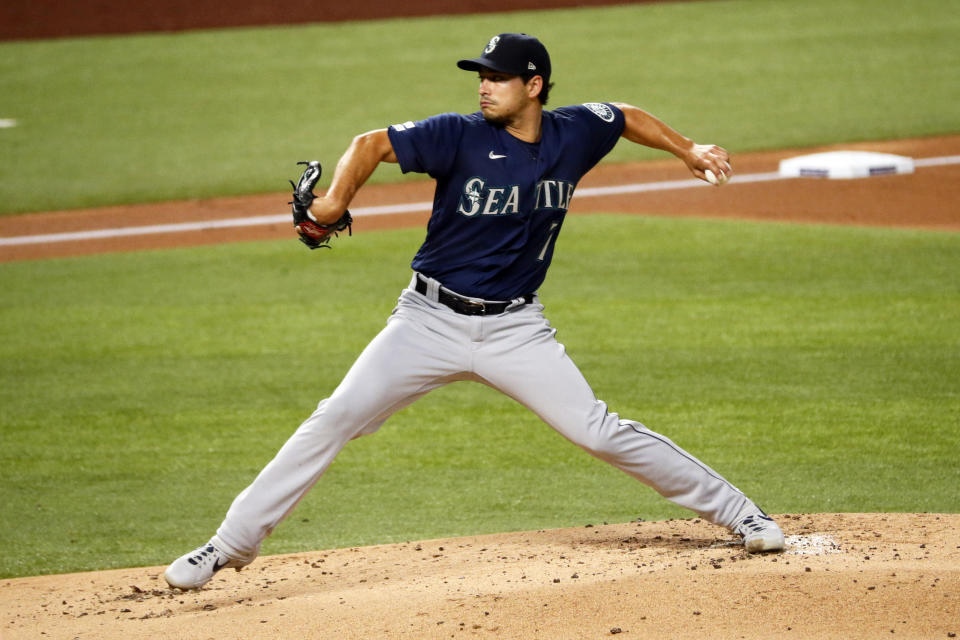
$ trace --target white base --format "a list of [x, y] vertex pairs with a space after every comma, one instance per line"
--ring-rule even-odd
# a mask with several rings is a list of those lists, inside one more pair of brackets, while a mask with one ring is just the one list
[[886, 175], [914, 173], [914, 163], [912, 158], [890, 154], [858, 151], [836, 151], [808, 155], [782, 160], [779, 166], [779, 174], [783, 177], [810, 177], [836, 179], [847, 179]]

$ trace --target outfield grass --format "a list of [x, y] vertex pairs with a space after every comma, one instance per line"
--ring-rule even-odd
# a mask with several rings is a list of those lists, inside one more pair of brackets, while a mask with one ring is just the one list
[[[570, 217], [542, 296], [561, 340], [610, 408], [664, 433], [718, 469], [772, 512], [959, 511], [960, 381], [960, 235], [922, 232], [684, 220], [613, 216]], [[320, 257], [286, 241], [0, 264], [0, 360], [0, 483], [1, 577], [164, 563], [211, 535], [230, 502], [339, 380], [367, 341], [381, 328], [408, 276], [408, 261], [422, 237], [422, 229], [358, 234]], [[488, 532], [557, 527], [688, 515], [640, 484], [569, 444], [515, 403], [479, 385], [462, 383], [439, 390], [392, 418], [378, 434], [350, 443], [320, 483], [263, 547], [270, 553]]]
[[[317, 157], [331, 167], [353, 134], [445, 111], [475, 111], [475, 77], [454, 68], [455, 59], [477, 55], [489, 36], [509, 30], [536, 33], [548, 45], [555, 63], [553, 105], [599, 100], [623, 100], [649, 109], [697, 140], [720, 143], [736, 151], [960, 132], [960, 14], [951, 0], [767, 0], [731, 0], [320, 25], [0, 43], [0, 118], [17, 118], [19, 127], [0, 130], [0, 214], [158, 200], [279, 191], [296, 175], [295, 161]], [[608, 158], [609, 162], [649, 158], [657, 153], [621, 144]], [[396, 180], [396, 171], [374, 176], [374, 180]]]

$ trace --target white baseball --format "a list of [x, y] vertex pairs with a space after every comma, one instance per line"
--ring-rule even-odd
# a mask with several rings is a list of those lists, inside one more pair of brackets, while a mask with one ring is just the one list
[[716, 186], [719, 186], [726, 183], [729, 179], [725, 173], [721, 173], [719, 178], [710, 170], [708, 169], [704, 171], [707, 181]]

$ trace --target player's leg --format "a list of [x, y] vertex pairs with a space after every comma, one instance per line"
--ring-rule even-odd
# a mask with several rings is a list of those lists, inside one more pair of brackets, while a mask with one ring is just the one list
[[605, 403], [597, 399], [588, 383], [554, 336], [554, 331], [535, 307], [504, 316], [502, 321], [514, 325], [511, 330], [491, 331], [488, 345], [478, 351], [476, 372], [489, 384], [509, 395], [528, 407], [565, 437], [595, 456], [608, 462], [653, 488], [666, 498], [697, 513], [711, 522], [734, 529], [748, 513], [761, 512], [735, 487], [718, 473], [667, 438], [634, 421], [621, 419], [617, 414], [609, 412]]
[[[458, 327], [436, 325], [459, 318], [448, 318], [449, 314], [434, 314], [420, 303], [420, 298], [405, 293], [386, 327], [363, 351], [337, 388], [297, 430], [247, 489], [236, 498], [217, 534], [229, 550], [242, 553], [252, 551], [293, 508], [318, 479], [349, 440], [376, 431], [388, 417], [436, 387], [460, 378], [469, 361], [465, 348], [457, 349], [448, 337], [457, 334]], [[422, 328], [428, 323], [434, 328], [431, 332]]]
[[205, 583], [219, 566], [243, 566], [256, 557], [261, 542], [290, 512], [315, 483], [350, 439], [376, 431], [388, 417], [434, 388], [469, 375], [462, 373], [469, 360], [468, 339], [459, 350], [452, 338], [460, 328], [449, 314], [437, 314], [417, 296], [405, 292], [384, 330], [366, 347], [337, 388], [295, 432], [249, 486], [234, 501], [211, 543], [179, 559], [167, 570], [166, 579], [174, 586], [193, 589]]

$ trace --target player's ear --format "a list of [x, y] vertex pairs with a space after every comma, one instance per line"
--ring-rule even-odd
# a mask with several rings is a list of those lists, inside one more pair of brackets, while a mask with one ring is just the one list
[[528, 95], [531, 99], [537, 97], [543, 89], [543, 78], [539, 75], [535, 75], [528, 80], [526, 84]]

